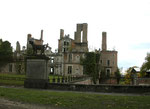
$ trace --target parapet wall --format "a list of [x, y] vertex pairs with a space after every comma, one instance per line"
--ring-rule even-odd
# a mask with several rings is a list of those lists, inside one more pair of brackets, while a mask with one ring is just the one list
[[51, 83], [48, 85], [48, 89], [57, 90], [71, 91], [75, 91], [90, 92], [96, 92], [111, 93], [140, 93], [138, 94], [146, 93], [150, 93], [150, 86], [140, 86], [134, 85], [136, 86], [126, 85], [89, 85], [73, 84], [61, 84], [55, 83]]

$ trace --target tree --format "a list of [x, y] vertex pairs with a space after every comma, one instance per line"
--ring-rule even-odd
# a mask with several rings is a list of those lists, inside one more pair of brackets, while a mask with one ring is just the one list
[[147, 53], [147, 55], [145, 59], [145, 62], [142, 64], [141, 69], [141, 75], [144, 76], [145, 76], [146, 71], [149, 70], [150, 70], [150, 53]]
[[88, 75], [92, 77], [92, 80], [95, 85], [96, 83], [99, 78], [100, 64], [99, 66], [100, 53], [92, 52], [88, 52], [86, 53], [85, 54], [85, 58], [81, 58], [81, 63], [83, 66], [83, 73]]
[[117, 79], [117, 84], [119, 84], [121, 77], [120, 69], [118, 67], [116, 73], [115, 71], [115, 76]]
[[13, 60], [13, 54], [12, 50], [11, 43], [7, 41], [4, 41], [4, 43], [1, 39], [0, 44], [0, 68], [1, 68], [5, 65]]
[[132, 66], [134, 67], [129, 67], [126, 71], [127, 73], [125, 75], [125, 84], [129, 84], [132, 83], [133, 85], [134, 79], [134, 73], [132, 71], [133, 68], [137, 68], [137, 66]]

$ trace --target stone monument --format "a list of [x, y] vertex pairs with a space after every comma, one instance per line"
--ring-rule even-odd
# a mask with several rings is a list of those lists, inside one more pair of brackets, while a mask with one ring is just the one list
[[[24, 82], [24, 87], [27, 88], [47, 88], [48, 82], [49, 84], [48, 69], [48, 62], [49, 58], [45, 56], [44, 51], [47, 48], [48, 44], [46, 45], [47, 46], [43, 45], [43, 39], [42, 41], [43, 35], [42, 36], [43, 32], [43, 29], [41, 32], [41, 39], [39, 40], [32, 38], [31, 35], [28, 35], [28, 40], [27, 44], [31, 44], [31, 46], [27, 45], [27, 49], [28, 51], [28, 47], [32, 47], [33, 52], [31, 53], [33, 54], [27, 54], [26, 61], [26, 80]], [[39, 52], [41, 53], [38, 53]]]

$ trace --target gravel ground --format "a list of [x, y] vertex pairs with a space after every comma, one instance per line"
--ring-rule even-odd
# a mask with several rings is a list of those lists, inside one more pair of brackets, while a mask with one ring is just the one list
[[48, 106], [41, 106], [40, 104], [40, 106], [33, 104], [25, 104], [20, 102], [12, 101], [6, 99], [0, 98], [0, 109], [58, 109], [60, 108], [56, 108]]

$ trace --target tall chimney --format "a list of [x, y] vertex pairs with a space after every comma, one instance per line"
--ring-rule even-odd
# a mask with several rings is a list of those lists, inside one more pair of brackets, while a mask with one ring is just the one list
[[83, 23], [83, 30], [82, 41], [83, 43], [87, 43], [87, 23]]
[[76, 42], [77, 38], [77, 32], [74, 32], [74, 39]]
[[39, 40], [43, 40], [43, 30], [41, 30], [41, 39]]
[[62, 29], [60, 29], [60, 38], [61, 40], [64, 36], [64, 30]]
[[77, 24], [77, 29], [76, 38], [76, 42], [81, 43], [81, 33], [82, 27], [81, 29], [81, 24]]
[[106, 32], [102, 32], [102, 51], [106, 51], [107, 49], [107, 39]]
[[30, 35], [29, 33], [27, 36], [27, 49], [29, 49], [29, 41], [32, 37], [31, 33]]

